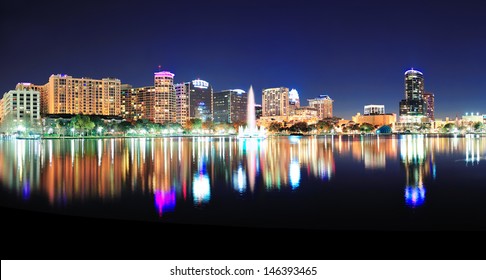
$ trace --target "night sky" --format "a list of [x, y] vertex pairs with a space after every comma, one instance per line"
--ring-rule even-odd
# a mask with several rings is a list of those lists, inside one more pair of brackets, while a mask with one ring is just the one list
[[193, 1], [182, 0], [164, 1], [37, 1], [5, 0], [0, 3], [0, 64], [0, 93], [13, 89], [18, 82], [46, 83], [51, 74], [63, 73], [78, 77], [116, 77], [133, 86], [153, 85], [153, 73], [160, 64], [163, 69], [175, 73], [175, 82], [182, 82], [200, 78], [211, 83], [215, 90], [238, 88], [246, 90], [253, 84], [258, 102], [263, 88], [285, 86], [299, 90], [302, 105], [308, 105], [306, 99], [327, 93], [334, 101], [334, 115], [348, 119], [367, 104], [384, 104], [387, 112], [398, 113], [398, 103], [404, 96], [404, 72], [411, 67], [424, 73], [426, 91], [434, 92], [436, 100], [436, 116], [440, 118], [471, 112], [486, 113], [486, 5], [480, 2], [458, 1], [454, 4], [449, 1], [281, 1], [249, 0], [241, 1], [219, 0]]

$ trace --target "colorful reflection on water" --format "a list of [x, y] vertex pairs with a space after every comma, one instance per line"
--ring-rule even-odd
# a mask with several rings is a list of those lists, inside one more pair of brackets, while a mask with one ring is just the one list
[[[115, 201], [132, 194], [151, 195], [154, 212], [161, 217], [171, 213], [176, 213], [178, 208], [190, 204], [195, 208], [210, 205], [215, 196], [223, 197], [233, 193], [241, 196], [277, 192], [304, 192], [308, 189], [333, 187], [333, 181], [352, 176], [359, 183], [369, 171], [401, 178], [406, 207], [417, 208], [427, 205], [426, 182], [437, 178], [437, 155], [455, 160], [458, 154], [466, 167], [482, 166], [486, 150], [486, 139], [479, 137], [428, 137], [421, 135], [403, 135], [399, 136], [337, 136], [305, 137], [297, 136], [269, 138], [264, 140], [221, 137], [192, 137], [88, 140], [0, 140], [0, 180], [8, 191], [26, 202], [34, 197], [45, 198], [51, 206], [63, 208], [75, 202], [80, 203], [92, 200]], [[397, 188], [395, 184], [388, 188]]]

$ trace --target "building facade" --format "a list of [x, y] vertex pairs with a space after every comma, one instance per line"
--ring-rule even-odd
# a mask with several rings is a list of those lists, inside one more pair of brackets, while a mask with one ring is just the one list
[[427, 110], [427, 106], [423, 97], [424, 93], [424, 77], [422, 72], [412, 69], [410, 69], [404, 73], [405, 77], [405, 99], [401, 100], [400, 103], [399, 113], [400, 115], [400, 122], [405, 123], [410, 123], [423, 122], [423, 118], [426, 117]]
[[372, 125], [376, 127], [387, 125], [391, 127], [393, 129], [395, 128], [395, 124], [397, 120], [396, 114], [393, 113], [389, 114], [373, 114], [361, 115], [360, 113], [356, 113], [358, 114], [352, 117], [352, 121], [359, 124], [367, 123]]
[[298, 91], [295, 89], [291, 89], [289, 92], [289, 115], [294, 115], [297, 108], [300, 108], [300, 100]]
[[432, 121], [436, 120], [435, 119], [435, 98], [433, 93], [429, 92], [425, 92], [423, 95], [426, 105], [426, 116]]
[[289, 89], [285, 87], [280, 87], [278, 88], [270, 88], [262, 90], [262, 117], [279, 116], [289, 116]]
[[176, 96], [174, 84], [174, 74], [167, 71], [161, 71], [154, 73], [154, 89], [153, 93], [149, 90], [148, 90], [142, 94], [142, 107], [144, 108], [143, 117], [155, 123], [176, 123]]
[[204, 122], [213, 120], [213, 87], [206, 81], [198, 79], [189, 82], [176, 84], [176, 92], [177, 122], [184, 126], [189, 119], [199, 118]]
[[317, 109], [318, 118], [321, 119], [333, 118], [333, 100], [327, 95], [320, 95], [319, 97], [311, 99], [309, 99], [308, 98], [309, 106], [314, 108]]
[[20, 83], [16, 85], [15, 90], [11, 90], [4, 95], [0, 102], [0, 121], [13, 121], [19, 125], [23, 123], [32, 122], [36, 120], [40, 120], [41, 105], [40, 92], [34, 89], [36, 87], [29, 83]]
[[364, 115], [380, 115], [385, 114], [385, 106], [383, 105], [365, 105], [364, 108]]
[[77, 114], [94, 115], [117, 116], [121, 115], [121, 83], [119, 79], [113, 78], [94, 79], [88, 78], [74, 78], [70, 76], [62, 74], [50, 75], [49, 81], [45, 86], [45, 98], [41, 99], [47, 104], [47, 109], [43, 111], [49, 114]]
[[231, 90], [226, 90], [219, 92], [213, 92], [213, 117], [215, 123], [228, 123], [245, 122], [247, 119], [247, 113], [248, 97], [247, 93], [243, 90], [239, 89], [235, 89]]
[[144, 118], [145, 106], [144, 100], [148, 100], [154, 96], [155, 92], [155, 87], [153, 86], [134, 88], [130, 85], [123, 83], [121, 91], [122, 99], [121, 104], [122, 118], [130, 122], [136, 121]]

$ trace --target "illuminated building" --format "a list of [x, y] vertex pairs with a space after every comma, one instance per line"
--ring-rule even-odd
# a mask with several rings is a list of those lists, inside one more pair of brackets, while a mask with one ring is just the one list
[[130, 85], [124, 83], [121, 87], [121, 112], [123, 118], [127, 121], [135, 121], [144, 118], [144, 114], [145, 108], [144, 104], [141, 100], [146, 100], [151, 98], [155, 92], [155, 87], [151, 86], [147, 87], [134, 88]]
[[97, 115], [117, 116], [121, 115], [121, 83], [119, 79], [111, 78], [96, 79], [86, 78], [74, 78], [70, 76], [62, 74], [50, 75], [49, 82], [45, 85], [46, 89], [47, 107], [46, 114], [74, 114]]
[[262, 90], [262, 117], [277, 116], [289, 116], [289, 89], [285, 87], [280, 87], [278, 88], [270, 88]]
[[427, 109], [427, 105], [423, 97], [424, 91], [424, 80], [423, 73], [416, 70], [412, 69], [404, 72], [405, 78], [405, 99], [400, 101], [400, 123], [421, 123], [426, 121]]
[[177, 122], [182, 125], [186, 124], [187, 120], [197, 118], [201, 119], [204, 122], [213, 120], [213, 87], [206, 81], [197, 79], [190, 82], [176, 84], [176, 94]]
[[161, 71], [154, 73], [154, 85], [155, 89], [153, 94], [143, 94], [142, 102], [144, 109], [144, 114], [143, 118], [154, 122], [155, 123], [176, 123], [176, 95], [173, 81], [175, 76], [173, 73], [166, 71]]
[[30, 83], [18, 83], [15, 90], [11, 90], [4, 94], [4, 95], [0, 102], [0, 120], [4, 120], [8, 117], [10, 117], [20, 125], [20, 121], [32, 121], [35, 119], [40, 119], [40, 92], [34, 89]]
[[352, 117], [352, 121], [359, 124], [367, 123], [376, 126], [381, 126], [388, 125], [393, 129], [395, 125], [397, 119], [394, 113], [389, 114], [385, 114], [385, 105], [364, 105], [364, 114], [362, 115], [359, 113]]
[[427, 117], [432, 121], [436, 120], [435, 119], [434, 110], [435, 112], [435, 98], [433, 93], [429, 92], [425, 92], [423, 95], [423, 97], [425, 101], [427, 109], [426, 112]]
[[260, 104], [255, 104], [255, 111], [256, 119], [259, 119], [262, 115], [262, 105]]
[[296, 89], [293, 89], [289, 91], [289, 115], [293, 115], [295, 113], [295, 109], [299, 108], [300, 106], [300, 100], [298, 92]]
[[245, 122], [247, 118], [247, 109], [248, 97], [245, 91], [238, 89], [231, 90], [226, 90], [219, 92], [215, 92], [213, 95], [213, 117], [215, 123], [226, 123]]
[[364, 115], [378, 115], [385, 114], [385, 106], [383, 105], [365, 105], [364, 108]]
[[318, 118], [321, 119], [332, 118], [333, 116], [333, 100], [327, 95], [320, 95], [319, 97], [311, 99], [308, 99], [309, 105], [309, 106], [317, 109], [318, 114]]

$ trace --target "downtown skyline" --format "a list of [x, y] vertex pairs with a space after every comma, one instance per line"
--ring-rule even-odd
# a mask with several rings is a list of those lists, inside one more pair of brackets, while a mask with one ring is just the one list
[[[0, 79], [0, 95], [13, 88], [19, 82], [45, 83], [50, 74], [65, 73], [73, 76], [94, 78], [115, 77], [135, 87], [150, 85], [159, 65], [175, 74], [174, 82], [185, 82], [199, 78], [210, 82], [216, 91], [225, 89], [240, 88], [246, 91], [252, 84], [256, 93], [256, 102], [261, 103], [261, 91], [266, 88], [283, 86], [298, 89], [302, 105], [306, 105], [308, 99], [324, 94], [334, 99], [334, 116], [349, 118], [368, 104], [384, 104], [387, 113], [398, 113], [398, 103], [404, 96], [403, 73], [412, 67], [424, 73], [425, 90], [435, 93], [436, 118], [452, 117], [469, 112], [484, 112], [486, 102], [485, 61], [486, 40], [479, 27], [485, 25], [483, 7], [467, 1], [460, 6], [412, 1], [405, 5], [374, 1], [364, 4], [357, 1], [348, 1], [344, 3], [317, 3], [312, 1], [297, 7], [291, 2], [265, 1], [261, 3], [251, 0], [238, 4], [219, 1], [143, 2], [136, 7], [107, 1], [93, 6], [95, 2], [85, 1], [83, 5], [54, 6], [41, 1], [2, 4], [2, 48], [1, 55], [4, 65]], [[164, 8], [164, 18], [157, 18], [157, 11]]]

